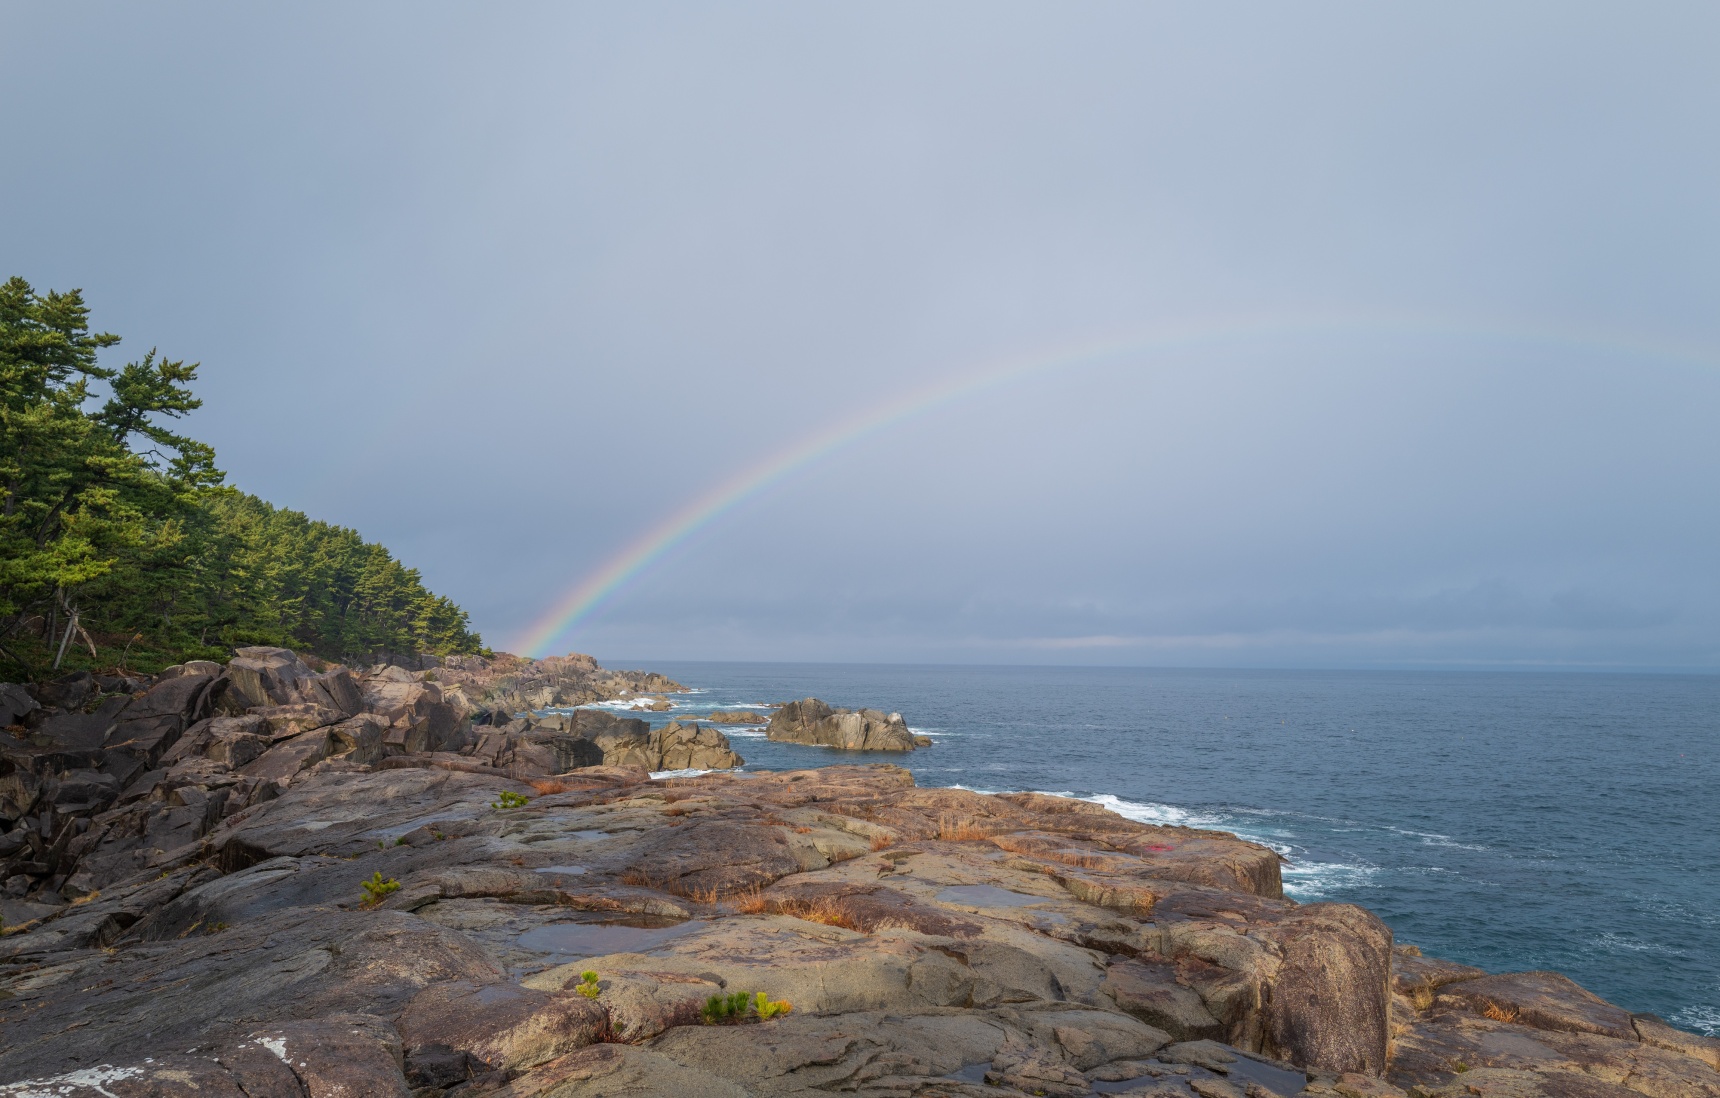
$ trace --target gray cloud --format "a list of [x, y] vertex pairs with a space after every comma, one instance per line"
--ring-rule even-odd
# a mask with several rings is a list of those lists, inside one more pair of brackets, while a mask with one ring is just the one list
[[1365, 321], [1242, 332], [1096, 366], [1048, 370], [869, 437], [747, 504], [648, 571], [564, 642], [606, 657], [1720, 667], [1715, 409], [1720, 408], [1720, 148], [1705, 137], [1720, 101], [1712, 64], [1720, 18], [1709, 5], [1448, 5], [1418, 11], [1360, 6], [736, 5], [298, 7], [15, 5], [0, 40], [0, 84], [14, 106], [0, 256], [39, 286], [84, 286], [105, 327], [207, 365], [201, 430], [241, 486], [384, 540], [505, 642], [557, 595], [672, 510], [857, 409], [1007, 357], [1191, 321], [1336, 315]]

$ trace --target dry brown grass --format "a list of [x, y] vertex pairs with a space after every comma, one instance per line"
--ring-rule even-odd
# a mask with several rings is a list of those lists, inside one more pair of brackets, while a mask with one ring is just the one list
[[710, 905], [718, 903], [722, 897], [720, 889], [715, 886], [698, 887], [694, 886], [683, 886], [676, 883], [667, 887], [667, 891], [698, 903]]
[[1518, 1008], [1508, 1004], [1500, 1004], [1489, 1000], [1484, 1002], [1481, 1010], [1482, 1015], [1494, 1021], [1509, 1023], [1517, 1021], [1519, 1014]]
[[941, 817], [939, 823], [938, 839], [946, 841], [985, 841], [991, 838], [990, 833], [977, 825], [971, 820], [948, 817]]
[[570, 787], [561, 782], [550, 779], [528, 779], [528, 783], [539, 795], [548, 795], [562, 793], [570, 791]]
[[726, 902], [730, 909], [737, 914], [777, 914], [858, 931], [865, 931], [854, 914], [840, 898], [827, 896], [809, 898], [767, 895], [758, 887], [730, 896]]
[[806, 899], [789, 897], [774, 900], [769, 905], [773, 913], [786, 915], [808, 921], [859, 931], [864, 930], [853, 913], [838, 897], [818, 897]]
[[870, 849], [874, 852], [880, 851], [888, 848], [894, 845], [897, 841], [895, 837], [886, 833], [880, 833], [872, 836], [870, 843]]
[[737, 914], [763, 914], [768, 912], [770, 908], [770, 903], [764, 896], [761, 889], [756, 887], [730, 897], [728, 904]]
[[623, 883], [631, 886], [652, 888], [656, 887], [656, 883], [645, 871], [635, 868], [626, 870], [622, 873], [620, 879]]

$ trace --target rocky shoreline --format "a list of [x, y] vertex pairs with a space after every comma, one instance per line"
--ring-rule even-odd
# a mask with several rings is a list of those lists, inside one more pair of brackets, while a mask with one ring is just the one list
[[[1537, 1098], [1720, 1098], [1720, 1044], [1604, 1002], [1556, 973], [1493, 974], [1421, 956], [1362, 907], [1284, 899], [1276, 854], [1223, 832], [1145, 825], [1071, 798], [917, 788], [905, 769], [882, 765], [651, 779], [650, 771], [735, 767], [741, 760], [715, 728], [642, 722], [591, 709], [526, 718], [517, 714], [681, 689], [659, 675], [605, 671], [587, 657], [351, 669], [314, 666], [280, 649], [247, 649], [226, 665], [189, 664], [151, 681], [86, 676], [31, 689], [0, 686], [0, 819], [7, 926], [0, 946], [0, 1096], [285, 1095], [723, 1096], [762, 1095], [970, 1096], [1123, 1094], [1228, 1098], [1306, 1095]], [[775, 711], [790, 742], [825, 743], [819, 726], [841, 716], [808, 701]], [[862, 745], [901, 721], [861, 710]]]

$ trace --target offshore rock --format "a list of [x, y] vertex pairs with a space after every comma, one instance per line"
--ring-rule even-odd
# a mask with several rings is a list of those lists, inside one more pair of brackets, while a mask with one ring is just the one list
[[787, 703], [772, 714], [767, 730], [767, 738], [773, 741], [827, 747], [844, 750], [893, 751], [910, 751], [918, 747], [930, 745], [931, 739], [911, 733], [900, 714], [868, 709], [854, 710], [834, 709], [815, 697]]
[[761, 714], [747, 710], [717, 710], [705, 715], [704, 719], [714, 724], [745, 725], [763, 725], [768, 723], [768, 718]]

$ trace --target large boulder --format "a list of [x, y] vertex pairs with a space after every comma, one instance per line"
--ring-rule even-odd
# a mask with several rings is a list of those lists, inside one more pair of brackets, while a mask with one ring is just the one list
[[886, 714], [874, 709], [849, 710], [833, 708], [815, 697], [788, 703], [773, 713], [767, 728], [767, 738], [774, 741], [847, 750], [886, 751], [908, 751], [931, 744], [930, 738], [913, 734], [899, 713]]
[[382, 717], [391, 726], [383, 741], [397, 752], [414, 753], [457, 750], [467, 742], [465, 724], [459, 709], [445, 701], [437, 684], [390, 664], [362, 680], [362, 705], [364, 710]]

